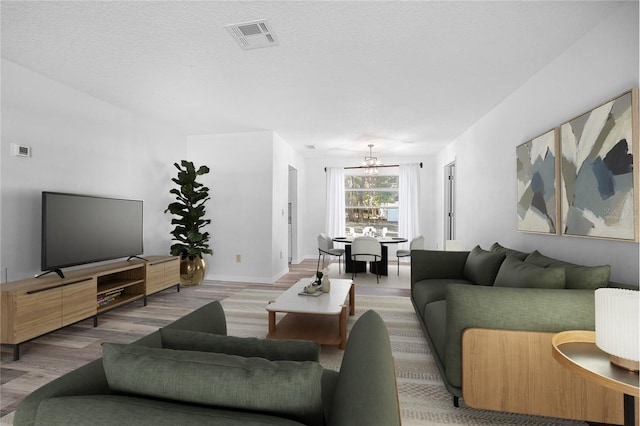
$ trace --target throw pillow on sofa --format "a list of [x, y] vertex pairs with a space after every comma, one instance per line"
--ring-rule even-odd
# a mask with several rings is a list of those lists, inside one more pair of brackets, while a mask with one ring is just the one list
[[495, 279], [494, 286], [499, 287], [543, 288], [550, 289], [561, 289], [565, 288], [565, 272], [564, 268], [547, 268], [524, 262], [510, 255], [503, 262]]
[[560, 267], [565, 268], [566, 278], [566, 288], [571, 289], [595, 289], [608, 286], [610, 275], [610, 265], [592, 266], [584, 266], [570, 263], [548, 257], [536, 250], [529, 255], [524, 262], [544, 267]]
[[487, 286], [493, 285], [495, 278], [502, 263], [506, 256], [504, 253], [491, 253], [480, 248], [480, 246], [476, 246], [469, 254], [465, 263], [463, 271], [463, 277], [475, 284]]
[[103, 343], [103, 366], [109, 386], [113, 391], [212, 406], [270, 413], [308, 424], [319, 425], [323, 423], [321, 380], [323, 372], [322, 366], [317, 362], [271, 361], [261, 358], [248, 358], [218, 353], [174, 350], [133, 345]]
[[503, 253], [507, 256], [511, 255], [515, 257], [519, 260], [525, 261], [523, 260], [530, 254], [528, 253], [509, 248], [504, 247], [497, 242], [496, 242], [491, 246], [490, 251], [496, 253]]
[[288, 360], [293, 361], [319, 361], [320, 351], [320, 345], [314, 342], [299, 340], [273, 340], [220, 335], [196, 331], [162, 328], [160, 330], [163, 348], [209, 352], [215, 352], [246, 357], [259, 357], [274, 361]]

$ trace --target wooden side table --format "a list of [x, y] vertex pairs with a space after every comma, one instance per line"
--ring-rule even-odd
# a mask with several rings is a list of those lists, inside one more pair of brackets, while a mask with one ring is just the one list
[[555, 335], [552, 340], [552, 355], [561, 365], [587, 379], [607, 388], [624, 393], [624, 426], [635, 426], [635, 398], [640, 397], [639, 384], [639, 374], [635, 373], [616, 366], [610, 363], [609, 356], [595, 345], [595, 331], [565, 331]]

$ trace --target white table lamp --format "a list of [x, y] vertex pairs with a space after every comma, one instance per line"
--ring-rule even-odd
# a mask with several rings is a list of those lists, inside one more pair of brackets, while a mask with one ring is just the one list
[[595, 291], [595, 323], [596, 345], [610, 356], [611, 362], [616, 365], [634, 371], [639, 371], [640, 351], [640, 291], [612, 288], [600, 288]]

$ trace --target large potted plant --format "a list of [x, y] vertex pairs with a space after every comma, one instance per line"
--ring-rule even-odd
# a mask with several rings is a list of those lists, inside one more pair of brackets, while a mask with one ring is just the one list
[[196, 169], [193, 162], [182, 160], [180, 164], [173, 163], [178, 170], [177, 177], [171, 179], [179, 187], [169, 191], [176, 196], [176, 201], [171, 203], [165, 211], [165, 213], [169, 212], [175, 216], [170, 223], [176, 226], [171, 233], [173, 241], [177, 241], [170, 248], [170, 253], [175, 256], [181, 256], [180, 276], [182, 285], [200, 285], [204, 279], [207, 266], [201, 254], [213, 254], [209, 246], [209, 233], [202, 231], [203, 227], [211, 223], [211, 219], [205, 219], [205, 204], [209, 199], [209, 188], [196, 181], [198, 176], [209, 173], [209, 168], [203, 165]]

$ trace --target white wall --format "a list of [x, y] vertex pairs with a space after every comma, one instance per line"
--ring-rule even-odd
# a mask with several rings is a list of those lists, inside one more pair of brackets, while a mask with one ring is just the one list
[[[325, 167], [342, 167], [358, 165], [362, 162], [361, 156], [352, 158], [330, 158], [326, 159], [312, 158], [306, 159], [306, 177], [305, 191], [308, 201], [305, 211], [306, 223], [304, 227], [305, 240], [301, 243], [307, 258], [317, 258], [317, 237], [319, 233], [325, 232], [326, 208], [325, 204], [326, 194], [326, 178]], [[388, 157], [383, 152], [378, 155], [385, 164], [417, 163], [422, 162], [423, 166], [420, 173], [421, 184], [420, 217], [421, 234], [425, 237], [425, 249], [435, 249], [438, 241], [436, 238], [437, 232], [436, 228], [434, 203], [435, 179], [434, 171], [435, 158], [428, 156], [404, 157]], [[395, 248], [392, 244], [389, 248], [389, 258], [395, 258]], [[385, 169], [397, 172], [398, 169]]]
[[[537, 249], [546, 255], [586, 265], [610, 264], [612, 268], [612, 280], [638, 285], [638, 243], [529, 234], [516, 232], [516, 172], [515, 147], [607, 101], [639, 84], [638, 2], [629, 2], [578, 41], [462, 135], [438, 155], [436, 164], [437, 184], [436, 223], [444, 223], [443, 188], [442, 178], [444, 166], [455, 159], [457, 176], [457, 238], [462, 240], [464, 249], [470, 249], [477, 244], [487, 249], [495, 240], [507, 246], [527, 251]], [[443, 241], [443, 228], [438, 227], [438, 240]]]
[[[274, 133], [274, 159], [273, 204], [274, 208], [273, 227], [273, 246], [274, 260], [273, 269], [276, 279], [288, 271], [288, 204], [290, 196], [290, 190], [295, 192], [294, 196], [298, 210], [296, 214], [298, 231], [303, 228], [306, 221], [306, 213], [300, 213], [307, 205], [305, 178], [306, 171], [303, 157], [283, 139], [278, 134]], [[304, 237], [303, 232], [298, 232], [293, 235], [297, 239], [293, 245], [294, 252], [291, 253], [292, 263], [299, 263], [301, 255], [299, 248]], [[290, 167], [297, 169], [297, 186], [289, 188], [290, 172]]]
[[[208, 218], [213, 220], [208, 230], [212, 237], [213, 255], [206, 258], [208, 265], [206, 279], [260, 282], [270, 283], [288, 271], [287, 230], [288, 176], [289, 165], [300, 169], [301, 161], [290, 146], [276, 134], [270, 131], [192, 136], [188, 138], [188, 158], [197, 165], [206, 164], [212, 170], [200, 180], [210, 188], [212, 199], [207, 208]], [[241, 262], [236, 262], [236, 255], [241, 255]]]
[[[162, 212], [171, 200], [169, 192], [172, 164], [186, 154], [186, 137], [176, 130], [147, 119], [65, 86], [3, 59], [2, 64], [2, 104], [1, 181], [1, 258], [2, 282], [25, 278], [40, 272], [41, 191], [56, 191], [144, 200], [144, 234], [145, 254], [168, 254], [170, 243], [170, 218]], [[32, 147], [31, 159], [9, 156], [11, 142]]]

